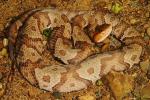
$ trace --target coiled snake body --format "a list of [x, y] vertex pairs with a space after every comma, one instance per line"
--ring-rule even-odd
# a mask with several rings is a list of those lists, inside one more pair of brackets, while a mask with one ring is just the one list
[[[76, 91], [87, 88], [90, 84], [93, 84], [104, 75], [113, 70], [118, 71], [122, 71], [134, 65], [139, 63], [142, 50], [142, 46], [135, 44], [130, 45], [118, 50], [108, 52], [104, 53], [100, 53], [95, 46], [96, 42], [101, 42], [105, 39], [111, 34], [115, 35], [118, 39], [119, 37], [121, 41], [125, 41], [128, 38], [139, 37], [139, 33], [135, 31], [133, 32], [134, 29], [121, 21], [120, 21], [113, 15], [107, 12], [103, 11], [69, 11], [60, 11], [55, 9], [48, 8], [40, 10], [34, 10], [26, 14], [12, 25], [11, 25], [9, 33], [10, 37], [9, 36], [10, 43], [9, 41], [10, 56], [13, 61], [16, 61], [18, 66], [21, 73], [31, 84], [39, 86], [39, 88], [49, 91], [69, 92]], [[47, 29], [52, 27], [53, 31], [51, 36], [47, 38], [43, 34], [43, 30]], [[60, 60], [63, 64], [55, 60], [54, 57]], [[93, 34], [96, 32], [98, 27], [99, 34]], [[83, 31], [87, 28], [88, 32]]]

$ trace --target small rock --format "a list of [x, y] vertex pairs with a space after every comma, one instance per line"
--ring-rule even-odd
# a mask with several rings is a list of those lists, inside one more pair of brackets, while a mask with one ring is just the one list
[[145, 15], [147, 18], [150, 17], [150, 13], [148, 12], [147, 11]]
[[143, 25], [144, 29], [147, 29], [149, 27], [149, 23], [148, 25], [147, 23]]
[[110, 4], [107, 4], [107, 9], [110, 10], [111, 10], [112, 6], [112, 3], [108, 3]]
[[149, 83], [144, 87], [143, 87], [141, 91], [141, 95], [143, 99], [148, 99], [146, 100], [150, 99], [150, 83]]
[[147, 33], [150, 37], [150, 27], [148, 27], [147, 29]]
[[5, 89], [1, 89], [0, 92], [0, 97], [2, 97], [4, 95]]
[[78, 100], [95, 100], [95, 97], [88, 94], [86, 95], [85, 95], [78, 97]]
[[3, 48], [0, 53], [1, 56], [7, 56], [7, 49], [5, 48]]
[[126, 94], [130, 93], [133, 89], [133, 81], [134, 83], [133, 78], [131, 75], [129, 75], [117, 72], [113, 72], [109, 73], [106, 77], [106, 78], [108, 81], [110, 87], [114, 95], [118, 100], [122, 100], [122, 99]]
[[8, 40], [9, 39], [5, 38], [4, 37], [3, 42], [4, 47], [8, 46]]
[[132, 24], [133, 25], [137, 23], [137, 20], [134, 18], [130, 20], [130, 24]]
[[140, 66], [142, 70], [142, 71], [147, 72], [148, 69], [150, 65], [149, 59], [146, 60], [142, 62], [140, 62]]
[[3, 84], [1, 82], [0, 84], [0, 89], [4, 88], [3, 87]]
[[1, 72], [0, 73], [0, 80], [1, 80], [3, 76]]
[[141, 36], [144, 37], [145, 33], [141, 33]]

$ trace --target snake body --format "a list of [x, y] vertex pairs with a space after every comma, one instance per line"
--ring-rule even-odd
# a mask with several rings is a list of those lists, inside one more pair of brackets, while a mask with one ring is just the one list
[[[122, 71], [128, 68], [130, 68], [135, 64], [139, 63], [142, 52], [142, 46], [138, 44], [131, 44], [130, 46], [126, 46], [122, 49], [120, 49], [103, 53], [98, 52], [94, 42], [91, 38], [95, 36], [95, 34], [92, 34], [98, 26], [103, 26], [103, 24], [109, 24], [109, 27], [103, 27], [101, 30], [103, 35], [99, 35], [102, 37], [102, 41], [108, 37], [110, 32], [122, 41], [124, 41], [128, 38], [139, 37], [139, 33], [135, 31], [132, 27], [130, 27], [125, 23], [116, 19], [118, 18], [106, 11], [62, 11], [49, 8], [45, 8], [47, 9], [34, 10], [26, 14], [19, 20], [14, 23], [10, 28], [9, 35], [10, 33], [9, 43], [10, 55], [14, 62], [15, 61], [18, 66], [21, 73], [32, 85], [39, 86], [40, 89], [42, 89], [53, 92], [55, 91], [64, 92], [68, 92], [77, 91], [88, 88], [89, 85], [93, 84], [104, 75], [105, 75], [112, 70], [118, 71]], [[53, 32], [50, 39], [43, 36], [43, 30], [48, 28], [52, 28]], [[58, 58], [62, 63], [53, 59], [53, 57]], [[88, 33], [83, 30], [87, 27]]]

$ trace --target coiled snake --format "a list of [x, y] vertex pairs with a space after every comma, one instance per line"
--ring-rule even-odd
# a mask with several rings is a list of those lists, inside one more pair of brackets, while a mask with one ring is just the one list
[[[105, 40], [111, 34], [120, 39], [120, 41], [125, 41], [128, 39], [135, 37], [140, 37], [139, 33], [135, 31], [132, 27], [121, 21], [118, 18], [107, 11], [63, 11], [50, 8], [43, 9], [33, 10], [27, 13], [13, 24], [10, 26], [9, 33], [9, 49], [11, 58], [19, 69], [22, 75], [33, 85], [37, 86], [41, 89], [53, 92], [55, 91], [64, 92], [68, 92], [77, 91], [82, 89], [86, 89], [90, 84], [93, 84], [104, 75], [105, 75], [112, 70], [117, 71], [122, 71], [128, 68], [131, 68], [135, 64], [139, 63], [142, 52], [142, 46], [138, 44], [133, 44], [126, 46], [121, 49], [116, 50], [103, 53], [100, 53], [95, 45]], [[52, 32], [49, 37], [45, 37], [42, 32], [46, 29], [52, 29]], [[59, 61], [55, 59], [59, 59]]]

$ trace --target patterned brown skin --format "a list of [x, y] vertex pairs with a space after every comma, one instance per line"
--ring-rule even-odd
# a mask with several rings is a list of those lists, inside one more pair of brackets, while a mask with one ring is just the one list
[[[58, 38], [63, 38], [63, 34], [65, 26], [60, 26], [62, 27], [55, 27], [53, 30], [53, 31], [52, 35], [48, 38], [48, 42], [47, 45], [49, 50], [54, 50], [55, 46], [55, 44]], [[51, 39], [51, 37], [52, 37], [52, 38]]]
[[[85, 42], [78, 41], [80, 42], [77, 42], [75, 47], [79, 49], [81, 49], [81, 51], [79, 51], [77, 55], [72, 59], [71, 58], [68, 62], [71, 64], [77, 64], [84, 60], [91, 55], [96, 54], [94, 53], [98, 53], [99, 50], [98, 50], [91, 45]], [[80, 46], [79, 47], [79, 45], [80, 45]]]
[[[29, 16], [23, 19], [27, 19], [22, 25], [23, 20], [19, 20], [11, 26], [10, 31], [10, 41], [9, 46], [10, 44], [11, 58], [20, 66], [18, 66], [21, 73], [32, 85], [36, 85], [40, 88], [49, 91], [70, 92], [74, 91], [78, 91], [82, 89], [86, 89], [90, 84], [94, 84], [98, 78], [99, 79], [110, 71], [112, 70], [119, 71], [123, 71], [128, 67], [132, 67], [132, 65], [139, 63], [142, 50], [142, 48], [140, 45], [134, 44], [129, 48], [125, 47], [125, 49], [119, 50], [114, 51], [101, 54], [92, 55], [97, 52], [96, 48], [95, 48], [94, 44], [84, 31], [85, 27], [90, 24], [89, 30], [94, 30], [97, 24], [101, 25], [104, 23], [112, 25], [113, 29], [116, 25], [120, 24], [117, 17], [103, 11], [83, 11], [77, 12], [61, 11], [54, 9], [50, 9], [48, 8], [43, 10], [35, 12]], [[57, 55], [50, 52], [54, 50], [55, 54], [57, 49], [61, 55], [60, 57], [62, 61], [68, 61], [67, 65], [65, 65], [55, 61], [52, 57]], [[52, 37], [47, 40], [42, 33], [44, 29], [48, 28], [50, 27], [54, 29]], [[125, 33], [122, 28], [119, 34]], [[112, 33], [115, 35], [120, 36], [116, 33]], [[77, 44], [81, 42], [81, 45]], [[134, 55], [135, 59], [132, 59]], [[125, 34], [121, 36], [126, 36]], [[16, 48], [14, 47], [16, 43]], [[21, 28], [19, 27], [24, 26]], [[127, 31], [130, 32], [130, 30]]]
[[8, 35], [9, 43], [9, 54], [11, 59], [14, 60], [15, 58], [14, 59], [15, 55], [14, 56], [15, 47], [14, 49], [15, 46], [18, 34], [19, 34], [18, 31], [23, 25], [23, 23], [27, 20], [29, 16], [36, 12], [40, 10], [41, 9], [35, 9], [37, 10], [33, 10], [26, 13], [20, 17], [20, 18], [10, 25], [8, 32], [9, 37]]

